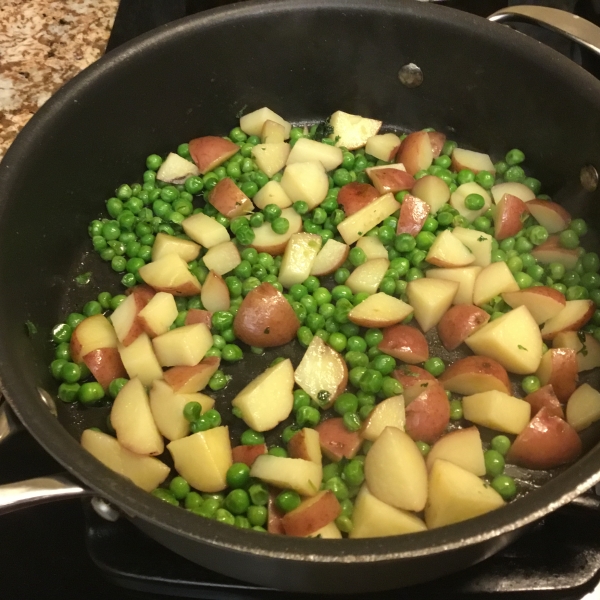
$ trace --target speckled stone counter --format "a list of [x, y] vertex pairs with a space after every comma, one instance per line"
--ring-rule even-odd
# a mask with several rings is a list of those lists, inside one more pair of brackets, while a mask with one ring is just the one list
[[0, 160], [20, 130], [37, 110], [57, 89], [103, 54], [118, 6], [118, 0], [0, 0]]

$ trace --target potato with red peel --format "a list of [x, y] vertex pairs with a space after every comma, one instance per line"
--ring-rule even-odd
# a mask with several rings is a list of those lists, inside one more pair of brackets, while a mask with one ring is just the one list
[[239, 125], [241, 130], [248, 135], [260, 136], [264, 128], [268, 121], [281, 125], [283, 128], [284, 139], [288, 139], [291, 131], [291, 124], [276, 113], [267, 107], [263, 107], [250, 113], [248, 113], [240, 117]]
[[334, 493], [328, 490], [323, 490], [313, 497], [303, 500], [301, 504], [296, 508], [284, 515], [281, 522], [286, 535], [292, 536], [303, 537], [310, 535], [333, 521], [341, 514], [342, 508]]
[[187, 263], [177, 254], [168, 254], [157, 260], [142, 266], [138, 271], [143, 280], [157, 292], [165, 292], [173, 294], [175, 296], [191, 296], [199, 294], [201, 289], [200, 281], [189, 271]]
[[458, 291], [459, 286], [458, 282], [446, 280], [430, 278], [419, 278], [408, 283], [407, 290], [407, 296], [409, 304], [414, 308], [414, 317], [423, 331], [427, 332], [439, 322], [450, 307]]
[[170, 253], [176, 253], [187, 262], [191, 262], [198, 257], [200, 250], [200, 246], [192, 241], [179, 238], [160, 232], [156, 236], [152, 249], [152, 261], [157, 260], [163, 256]]
[[240, 391], [232, 401], [232, 406], [237, 408], [241, 412], [241, 417], [247, 425], [256, 431], [262, 432], [270, 430], [289, 417], [293, 407], [293, 400], [294, 372], [290, 359], [286, 359], [269, 367]]
[[443, 180], [436, 176], [432, 175], [427, 175], [417, 180], [411, 189], [412, 195], [427, 203], [430, 207], [432, 214], [436, 214], [442, 206], [443, 206], [450, 200], [450, 191], [448, 186]]
[[542, 355], [542, 340], [538, 326], [526, 307], [521, 306], [488, 323], [466, 339], [465, 342], [475, 354], [492, 358], [501, 364], [507, 371], [522, 375], [534, 373], [539, 366]]
[[340, 394], [345, 390], [348, 380], [348, 371], [346, 363], [342, 356], [325, 343], [319, 336], [314, 336], [306, 350], [303, 357], [294, 374], [295, 381], [314, 401], [324, 408], [329, 408]]
[[[344, 284], [349, 287], [354, 294], [362, 292], [370, 294], [376, 293], [382, 280], [389, 268], [390, 262], [387, 257], [386, 251], [386, 257], [368, 260], [354, 269]], [[368, 238], [360, 238], [363, 239], [370, 239]]]
[[116, 348], [118, 344], [118, 340], [111, 322], [103, 314], [99, 314], [84, 319], [74, 330], [71, 336], [70, 345], [70, 350], [71, 358], [75, 363], [82, 364], [84, 356], [93, 351], [102, 348]]
[[356, 498], [352, 518], [353, 526], [348, 537], [352, 539], [394, 536], [423, 531], [427, 529], [425, 523], [413, 513], [393, 507], [375, 497], [369, 490], [365, 483]]
[[558, 334], [570, 331], [578, 331], [592, 318], [595, 308], [593, 301], [588, 299], [576, 300], [566, 301], [565, 306], [557, 315], [546, 321], [541, 331], [543, 340], [553, 340]]
[[375, 135], [367, 139], [365, 147], [365, 152], [370, 155], [382, 161], [391, 162], [394, 158], [401, 144], [400, 138], [394, 133], [387, 133]]
[[203, 324], [193, 324], [176, 328], [156, 337], [152, 341], [155, 355], [162, 367], [183, 366], [190, 366], [197, 365], [204, 357], [206, 353], [213, 345], [213, 340], [209, 328]]
[[285, 535], [282, 522], [283, 517], [285, 514], [277, 505], [276, 499], [279, 491], [271, 488], [269, 492], [269, 495], [267, 507], [268, 514], [267, 519], [267, 531], [272, 534]]
[[408, 233], [414, 237], [421, 231], [426, 220], [431, 210], [430, 205], [418, 198], [408, 194], [404, 199], [400, 211], [400, 215], [398, 221], [396, 234]]
[[201, 174], [205, 174], [223, 163], [239, 151], [239, 146], [231, 141], [217, 136], [205, 136], [193, 139], [189, 143], [189, 152], [193, 160]]
[[[178, 313], [177, 306], [175, 301], [173, 295], [165, 292], [157, 292], [152, 298], [139, 312], [137, 316], [137, 320], [146, 334], [152, 338], [167, 332], [177, 317]], [[127, 302], [126, 300], [121, 306]]]
[[230, 296], [229, 289], [220, 274], [210, 270], [202, 287], [200, 296], [202, 303], [206, 310], [212, 313], [219, 311], [227, 311], [230, 306]]
[[335, 140], [335, 145], [347, 148], [349, 150], [355, 150], [365, 145], [368, 139], [377, 134], [382, 125], [382, 121], [364, 117], [340, 111], [337, 111], [330, 116], [330, 123], [334, 130], [329, 139]]
[[490, 315], [481, 308], [473, 305], [462, 304], [451, 307], [443, 316], [437, 326], [438, 333], [444, 347], [448, 350], [454, 350], [470, 336], [487, 323], [490, 319]]
[[387, 327], [398, 323], [402, 321], [413, 312], [413, 308], [401, 300], [381, 292], [379, 292], [370, 296], [351, 310], [348, 317], [351, 322], [364, 327]]
[[432, 447], [426, 458], [426, 463], [428, 470], [432, 469], [434, 462], [438, 459], [442, 459], [452, 463], [478, 476], [484, 476], [486, 472], [482, 443], [479, 430], [475, 425], [467, 428], [452, 431], [440, 438]]
[[494, 216], [495, 238], [499, 241], [506, 239], [508, 237], [515, 236], [523, 227], [523, 215], [527, 216], [528, 212], [528, 204], [526, 204], [519, 198], [510, 194], [505, 194], [497, 204]]
[[212, 325], [212, 313], [206, 310], [200, 309], [188, 309], [184, 324], [189, 325], [200, 323], [204, 324], [211, 329]]
[[114, 379], [126, 377], [127, 373], [125, 369], [117, 348], [99, 348], [87, 353], [83, 358], [83, 361], [99, 384], [100, 384], [106, 393], [110, 384]]
[[575, 350], [567, 348], [551, 348], [543, 356], [536, 374], [542, 385], [552, 385], [556, 397], [562, 402], [566, 402], [573, 393], [577, 387], [578, 373], [576, 354]]
[[576, 353], [578, 368], [578, 372], [592, 369], [600, 366], [600, 343], [589, 333], [571, 331], [561, 333], [555, 336], [553, 340], [553, 348], [572, 348]]
[[437, 459], [431, 469], [429, 479], [429, 495], [425, 509], [425, 521], [429, 529], [441, 527], [470, 519], [502, 507], [505, 503], [501, 496], [488, 484], [472, 473], [448, 461]]
[[233, 179], [226, 177], [218, 182], [208, 195], [208, 200], [220, 213], [229, 218], [234, 218], [248, 213], [252, 211], [254, 206], [251, 200], [241, 190], [236, 184]]
[[213, 271], [219, 275], [223, 275], [230, 272], [241, 263], [241, 259], [239, 251], [234, 242], [230, 241], [211, 247], [203, 257], [204, 264], [208, 269]]
[[319, 493], [319, 489], [322, 479], [322, 465], [307, 460], [275, 456], [266, 454], [256, 457], [250, 471], [250, 476], [255, 477], [266, 483], [282, 489], [292, 489], [304, 496], [314, 497]]
[[514, 182], [505, 182], [493, 186], [490, 190], [495, 204], [498, 204], [505, 194], [509, 194], [518, 198], [526, 203], [535, 199], [535, 194], [531, 189], [522, 183]]
[[506, 292], [517, 292], [520, 288], [514, 276], [504, 261], [500, 261], [491, 264], [484, 268], [478, 275], [475, 281], [473, 289], [473, 303], [480, 306], [489, 302], [496, 296]]
[[320, 423], [315, 429], [319, 434], [319, 437], [322, 453], [332, 461], [339, 462], [342, 458], [351, 459], [355, 457], [359, 450], [363, 440], [358, 432], [350, 432], [345, 426], [342, 418], [331, 418]]
[[393, 371], [391, 375], [402, 384], [405, 403], [409, 403], [423, 391], [423, 388], [433, 382], [437, 382], [434, 376], [424, 369], [414, 365], [402, 365], [401, 367]]
[[128, 346], [145, 330], [138, 316], [140, 312], [147, 304], [144, 295], [135, 292], [125, 298], [125, 299], [113, 312], [110, 319], [116, 334], [121, 344]]
[[289, 230], [284, 234], [279, 234], [274, 232], [269, 222], [265, 222], [259, 228], [253, 228], [255, 235], [254, 241], [249, 245], [259, 252], [267, 252], [273, 256], [277, 256], [284, 253], [289, 240], [293, 235], [302, 231], [303, 227], [302, 217], [291, 207], [282, 209], [281, 217], [287, 219], [289, 223]]
[[380, 195], [391, 192], [395, 194], [400, 191], [406, 191], [411, 190], [415, 183], [414, 177], [405, 171], [401, 165], [381, 165], [383, 166], [371, 167], [366, 169], [367, 174]]
[[322, 465], [322, 457], [319, 434], [317, 430], [310, 428], [303, 428], [292, 436], [288, 444], [288, 452], [291, 458], [299, 458], [317, 463]]
[[377, 348], [382, 352], [409, 364], [416, 364], [421, 363], [429, 358], [429, 350], [427, 341], [424, 335], [417, 329], [408, 325], [399, 324], [382, 329], [383, 337]]
[[444, 389], [441, 385], [432, 383], [423, 389], [421, 393], [407, 405], [405, 411], [406, 415], [405, 432], [415, 441], [421, 441], [431, 444], [442, 436], [450, 421], [450, 405]]
[[487, 171], [495, 175], [495, 167], [491, 159], [488, 154], [482, 153], [461, 148], [455, 148], [452, 154], [452, 167], [456, 172], [464, 169], [468, 169], [472, 171], [476, 174], [482, 171]]
[[287, 139], [286, 128], [282, 124], [272, 120], [266, 120], [262, 127], [260, 136], [262, 143], [276, 143], [285, 141]]
[[341, 187], [337, 197], [337, 202], [343, 209], [347, 217], [352, 215], [378, 198], [380, 195], [376, 188], [370, 184], [357, 182], [352, 182]]
[[410, 134], [403, 140], [396, 157], [396, 161], [403, 164], [409, 174], [414, 176], [419, 171], [429, 168], [434, 160], [433, 151], [430, 137], [427, 132], [421, 131], [417, 131]]
[[209, 381], [220, 365], [220, 358], [212, 356], [205, 358], [197, 364], [192, 366], [176, 366], [164, 371], [163, 376], [166, 383], [176, 392], [183, 394], [198, 392], [205, 388]]
[[531, 253], [541, 265], [546, 265], [555, 262], [562, 264], [565, 268], [570, 270], [575, 269], [579, 256], [578, 249], [569, 249], [565, 248], [560, 244], [558, 235], [550, 235], [546, 241], [533, 249]]
[[232, 457], [233, 463], [243, 463], [250, 467], [251, 467], [258, 456], [269, 453], [265, 443], [261, 444], [247, 445], [240, 445], [232, 448]]
[[511, 394], [511, 386], [508, 374], [503, 366], [493, 359], [481, 356], [468, 356], [449, 365], [439, 378], [439, 380], [447, 391], [464, 395], [470, 395], [491, 390], [498, 390], [507, 394]]
[[558, 233], [568, 228], [572, 216], [560, 205], [552, 201], [534, 199], [527, 203], [527, 208], [534, 218], [551, 234]]
[[566, 421], [577, 431], [581, 431], [600, 419], [600, 393], [588, 384], [582, 384], [572, 395], [567, 402], [566, 409]]
[[565, 417], [562, 407], [555, 393], [551, 384], [547, 384], [535, 391], [525, 396], [524, 400], [531, 405], [531, 414], [533, 418], [542, 408], [546, 408], [548, 413], [564, 419]]
[[538, 324], [542, 324], [558, 314], [565, 306], [566, 300], [565, 295], [553, 288], [546, 286], [536, 286], [517, 291], [502, 293], [502, 298], [512, 309], [524, 304]]
[[469, 305], [473, 304], [473, 291], [476, 279], [483, 267], [475, 266], [467, 266], [469, 267], [445, 268], [433, 268], [426, 271], [426, 278], [442, 279], [459, 282], [459, 287], [453, 301], [454, 305], [468, 304]]
[[475, 261], [475, 257], [471, 251], [449, 230], [443, 230], [437, 237], [429, 249], [426, 257], [426, 261], [435, 266], [447, 268], [467, 266]]
[[500, 391], [492, 390], [462, 397], [464, 418], [476, 424], [509, 434], [518, 434], [527, 427], [531, 414], [531, 406], [525, 401]]
[[183, 184], [187, 178], [199, 175], [199, 171], [195, 164], [175, 153], [171, 152], [160, 166], [156, 174], [156, 179], [163, 182], [175, 184]]
[[362, 438], [371, 441], [375, 441], [387, 426], [395, 427], [403, 431], [406, 422], [404, 397], [401, 395], [396, 395], [388, 398], [378, 403], [370, 413], [363, 423], [360, 432]]
[[398, 203], [393, 194], [389, 193], [377, 198], [342, 221], [338, 226], [338, 231], [346, 244], [351, 245], [364, 235], [371, 229], [393, 214], [398, 210]]
[[550, 412], [548, 408], [544, 407], [538, 411], [529, 424], [517, 437], [512, 444], [507, 455], [507, 461], [526, 468], [540, 470], [550, 469], [574, 461], [582, 452], [582, 443], [575, 429], [561, 418]]
[[295, 338], [300, 323], [292, 307], [285, 297], [270, 283], [264, 282], [249, 292], [240, 305], [233, 322], [233, 329], [236, 336], [248, 345], [263, 348], [283, 345]]
[[163, 371], [154, 352], [152, 342], [147, 334], [142, 333], [134, 342], [127, 347], [119, 345], [118, 349], [121, 359], [129, 377], [132, 379], [136, 377], [140, 379], [144, 386], [150, 386], [154, 380], [163, 378]]
[[365, 480], [371, 493], [381, 501], [400, 509], [418, 512], [424, 509], [427, 499], [427, 471], [424, 458], [413, 440], [407, 434], [394, 427], [386, 427], [367, 453], [364, 465]]
[[432, 149], [433, 157], [434, 159], [439, 157], [443, 149], [446, 139], [446, 135], [441, 132], [437, 131], [427, 131], [429, 137]]
[[115, 399], [110, 414], [111, 423], [116, 432], [117, 439], [122, 446], [137, 454], [150, 455], [160, 455], [164, 450], [163, 439], [155, 423], [150, 407], [149, 399], [143, 384], [138, 378], [134, 378], [125, 384]]
[[310, 275], [318, 277], [330, 274], [334, 272], [343, 265], [347, 258], [350, 248], [349, 246], [333, 239], [329, 239], [320, 250], [313, 263]]

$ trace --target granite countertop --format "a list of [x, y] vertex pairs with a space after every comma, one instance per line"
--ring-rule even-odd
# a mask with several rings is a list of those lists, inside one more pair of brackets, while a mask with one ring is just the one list
[[57, 89], [103, 54], [118, 6], [119, 0], [5, 0], [0, 0], [0, 160], [21, 129], [36, 111]]

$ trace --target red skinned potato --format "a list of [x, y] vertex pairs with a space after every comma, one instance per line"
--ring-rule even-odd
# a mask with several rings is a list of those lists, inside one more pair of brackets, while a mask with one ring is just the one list
[[439, 384], [431, 383], [419, 395], [406, 406], [406, 415], [405, 432], [415, 441], [421, 441], [431, 444], [441, 437], [449, 424], [450, 416], [450, 405], [444, 388]]
[[487, 171], [495, 175], [495, 168], [493, 163], [487, 154], [460, 148], [455, 148], [452, 154], [452, 167], [457, 171], [464, 169], [469, 169], [476, 174], [482, 171]]
[[269, 283], [263, 283], [247, 294], [242, 302], [234, 319], [233, 328], [236, 336], [248, 345], [263, 348], [283, 345], [294, 339], [300, 323], [291, 305], [277, 289]]
[[102, 348], [117, 348], [118, 340], [113, 327], [109, 320], [103, 314], [99, 314], [87, 318], [76, 327], [72, 334], [70, 342], [70, 352], [72, 361], [79, 364], [83, 363], [83, 357], [94, 350]]
[[523, 399], [531, 405], [531, 415], [535, 416], [542, 408], [546, 408], [547, 412], [560, 418], [564, 419], [564, 412], [556, 395], [551, 384], [548, 384], [529, 394]]
[[404, 365], [392, 372], [392, 376], [401, 383], [404, 389], [403, 394], [406, 404], [408, 404], [422, 392], [424, 388], [432, 382], [436, 382], [435, 377], [421, 367], [413, 365]]
[[561, 206], [557, 203], [545, 200], [534, 199], [527, 203], [528, 210], [536, 220], [551, 234], [561, 232], [567, 228], [571, 220], [571, 215]]
[[579, 256], [577, 249], [571, 249], [563, 248], [560, 244], [558, 235], [550, 235], [546, 241], [533, 249], [531, 253], [541, 265], [546, 265], [555, 262], [562, 264], [565, 268], [570, 270], [575, 269]]
[[312, 534], [333, 521], [341, 514], [341, 507], [334, 493], [328, 490], [319, 492], [316, 496], [306, 499], [295, 509], [284, 515], [281, 522], [286, 535], [303, 537]]
[[285, 535], [285, 531], [283, 527], [282, 520], [285, 513], [279, 509], [276, 502], [276, 498], [279, 492], [272, 488], [269, 492], [269, 497], [267, 507], [268, 512], [267, 523], [267, 531], [272, 534], [278, 534]]
[[524, 430], [517, 436], [510, 449], [507, 456], [508, 461], [523, 467], [542, 470], [556, 467], [573, 461], [579, 456], [582, 450], [581, 440], [574, 428], [561, 418], [551, 413], [545, 406], [535, 416]]
[[200, 309], [188, 309], [184, 324], [189, 325], [200, 323], [204, 324], [210, 329], [212, 326], [212, 313], [206, 310]]
[[427, 132], [429, 137], [432, 150], [432, 154], [434, 159], [439, 157], [440, 155], [446, 140], [446, 135], [440, 132], [436, 131]]
[[536, 374], [542, 385], [551, 384], [555, 394], [559, 401], [566, 402], [577, 387], [578, 373], [578, 366], [575, 350], [568, 348], [551, 348], [543, 356]]
[[495, 360], [482, 356], [468, 356], [451, 364], [438, 379], [446, 390], [463, 395], [471, 395], [492, 390], [497, 390], [510, 395], [511, 391], [510, 381], [506, 369]]
[[254, 206], [251, 200], [241, 190], [231, 178], [226, 177], [217, 183], [217, 184], [211, 191], [208, 196], [208, 200], [220, 213], [229, 218], [234, 218], [248, 213], [252, 211]]
[[479, 307], [468, 304], [462, 304], [451, 307], [444, 315], [437, 326], [439, 336], [445, 348], [449, 350], [453, 350], [459, 346], [467, 338], [490, 320], [490, 316], [486, 311]]
[[195, 393], [201, 391], [207, 384], [220, 365], [220, 357], [205, 357], [198, 365], [188, 366], [184, 365], [172, 367], [164, 372], [163, 377], [166, 383], [176, 392], [181, 394], [186, 393]]
[[414, 177], [399, 167], [400, 165], [372, 167], [365, 170], [380, 195], [390, 192], [395, 193], [412, 189], [415, 183]]
[[129, 346], [144, 330], [143, 322], [139, 317], [139, 313], [148, 303], [148, 295], [143, 288], [139, 288], [128, 295], [124, 300], [111, 315], [111, 323], [120, 342], [125, 346]]
[[525, 305], [537, 323], [542, 324], [559, 313], [565, 307], [566, 301], [565, 295], [553, 288], [546, 286], [536, 286], [513, 292], [506, 292], [502, 294], [503, 300], [512, 308]]
[[315, 428], [319, 434], [321, 449], [324, 455], [334, 462], [338, 462], [343, 458], [351, 459], [355, 457], [362, 443], [362, 439], [359, 432], [350, 432], [345, 426], [342, 418], [332, 418], [322, 422]]
[[201, 174], [204, 174], [221, 164], [239, 151], [239, 147], [235, 143], [217, 136], [203, 136], [205, 137], [195, 138], [189, 142], [189, 151], [192, 159], [198, 168]]
[[83, 361], [95, 378], [106, 392], [110, 384], [114, 379], [127, 377], [127, 373], [122, 362], [120, 355], [117, 348], [99, 348], [88, 353], [83, 357]]
[[510, 194], [505, 194], [496, 206], [496, 210], [494, 216], [495, 238], [499, 241], [517, 234], [523, 227], [522, 215], [528, 213], [528, 205], [519, 198]]
[[431, 210], [430, 206], [425, 202], [411, 195], [407, 195], [404, 199], [400, 211], [396, 234], [408, 233], [414, 237], [420, 232]]
[[369, 184], [356, 182], [352, 182], [341, 187], [337, 199], [338, 204], [342, 207], [347, 217], [357, 212], [364, 207], [380, 196], [375, 187]]
[[593, 301], [588, 299], [578, 300], [566, 301], [565, 306], [558, 314], [547, 321], [544, 325], [541, 331], [543, 340], [552, 340], [560, 333], [571, 331], [578, 331], [592, 318], [595, 308]]
[[399, 324], [383, 329], [383, 338], [377, 348], [382, 352], [409, 364], [415, 364], [423, 362], [429, 358], [429, 350], [427, 341], [424, 335], [417, 329], [408, 325]]
[[251, 467], [257, 457], [263, 454], [267, 454], [267, 446], [264, 444], [246, 445], [240, 445], [232, 448], [232, 455], [233, 463], [243, 463], [250, 467]]
[[410, 134], [404, 139], [398, 151], [396, 158], [397, 162], [402, 163], [409, 174], [414, 176], [417, 172], [430, 167], [433, 161], [433, 151], [430, 137], [427, 132], [422, 131], [418, 131]]
[[138, 295], [142, 300], [145, 306], [153, 297], [156, 293], [154, 289], [148, 285], [140, 284], [127, 289], [124, 294], [127, 296], [134, 294]]

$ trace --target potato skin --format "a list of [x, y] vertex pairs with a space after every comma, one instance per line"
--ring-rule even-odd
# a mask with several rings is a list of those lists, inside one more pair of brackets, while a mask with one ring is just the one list
[[421, 441], [431, 444], [441, 437], [450, 421], [450, 405], [443, 387], [438, 384], [432, 384], [424, 389], [406, 408], [406, 417], [405, 432], [415, 441]]
[[357, 182], [352, 182], [341, 187], [337, 200], [344, 210], [346, 217], [350, 216], [380, 196], [375, 187], [369, 184]]
[[438, 324], [438, 333], [443, 344], [446, 349], [451, 350], [456, 348], [469, 336], [489, 321], [490, 315], [482, 309], [473, 305], [455, 305], [446, 312]]
[[249, 345], [263, 348], [283, 345], [291, 341], [295, 336], [300, 326], [300, 322], [290, 304], [280, 292], [269, 283], [262, 283], [248, 294], [242, 302], [234, 319], [233, 327], [236, 337]]

